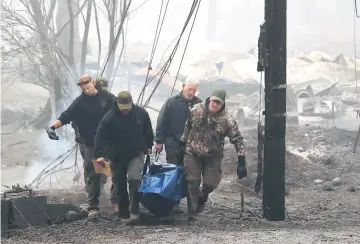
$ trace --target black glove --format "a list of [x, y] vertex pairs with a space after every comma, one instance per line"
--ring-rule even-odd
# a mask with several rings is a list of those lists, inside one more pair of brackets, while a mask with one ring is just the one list
[[186, 147], [186, 143], [181, 141], [180, 144], [179, 150], [178, 153], [178, 165], [183, 165], [184, 156], [185, 156]]
[[238, 158], [237, 175], [239, 179], [241, 179], [245, 177], [247, 177], [247, 172], [245, 156], [239, 156]]
[[49, 138], [52, 140], [59, 140], [59, 138], [56, 134], [55, 130], [52, 126], [51, 128], [47, 127], [45, 129], [47, 133]]

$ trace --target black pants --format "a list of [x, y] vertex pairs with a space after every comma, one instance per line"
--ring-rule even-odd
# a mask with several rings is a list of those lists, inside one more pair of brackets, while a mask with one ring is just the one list
[[[131, 214], [139, 214], [139, 202], [137, 196], [137, 191], [140, 185], [141, 181], [142, 172], [144, 164], [144, 155], [140, 155], [135, 157], [127, 162], [119, 161], [116, 160], [112, 161], [111, 165], [112, 175], [113, 173], [112, 182], [113, 182], [115, 199], [119, 206], [119, 215], [122, 217], [128, 216], [130, 212]], [[130, 198], [127, 188], [129, 182]]]
[[179, 149], [173, 146], [171, 146], [165, 145], [166, 159], [167, 163], [174, 164], [178, 164], [178, 155]]

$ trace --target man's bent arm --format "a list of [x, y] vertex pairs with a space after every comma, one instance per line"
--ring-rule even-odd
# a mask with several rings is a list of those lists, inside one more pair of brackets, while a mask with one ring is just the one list
[[232, 116], [228, 121], [228, 125], [229, 127], [226, 135], [229, 139], [230, 143], [232, 143], [235, 147], [236, 152], [238, 156], [238, 157], [245, 156], [244, 145], [244, 140], [241, 134], [236, 121]]
[[107, 155], [108, 151], [108, 147], [109, 145], [107, 137], [109, 136], [109, 129], [108, 120], [105, 116], [100, 122], [97, 129], [94, 141], [94, 155], [95, 159], [103, 157], [105, 158], [106, 157], [111, 155]]
[[151, 120], [149, 114], [146, 112], [145, 116], [144, 127], [145, 138], [147, 149], [151, 149], [153, 145], [154, 138], [154, 134], [153, 132]]
[[166, 130], [167, 130], [168, 122], [168, 107], [170, 102], [169, 102], [171, 98], [169, 98], [164, 104], [162, 107], [158, 116], [157, 122], [155, 139], [154, 139], [156, 143], [164, 143]]
[[74, 116], [76, 109], [76, 105], [78, 101], [78, 99], [75, 99], [71, 105], [61, 114], [59, 118], [52, 123], [51, 129], [56, 129], [61, 127], [66, 124], [68, 124], [72, 121], [74, 120]]

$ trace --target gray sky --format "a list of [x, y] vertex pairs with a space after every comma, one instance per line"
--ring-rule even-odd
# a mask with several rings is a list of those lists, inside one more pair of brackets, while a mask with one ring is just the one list
[[[340, 52], [344, 52], [350, 55], [354, 54], [353, 42], [354, 36], [354, 0], [288, 0], [288, 49], [302, 51], [317, 49], [327, 51], [334, 55]], [[217, 0], [216, 33], [216, 40], [221, 46], [243, 51], [256, 46], [259, 30], [259, 26], [263, 20], [264, 12], [264, 0]], [[151, 45], [154, 37], [158, 15], [160, 8], [161, 0], [148, 0], [130, 19], [128, 27], [128, 40], [141, 41]], [[179, 34], [191, 5], [193, 1], [175, 0], [170, 0], [167, 14], [162, 31], [159, 43], [165, 45], [170, 43], [173, 38]], [[208, 12], [209, 0], [203, 0], [201, 5], [193, 32], [191, 37], [190, 48], [199, 45], [206, 40], [206, 30], [208, 22]], [[360, 51], [360, 19], [357, 19], [357, 44]], [[132, 10], [145, 1], [143, 0], [133, 0]], [[93, 27], [91, 35], [96, 43], [96, 29]], [[107, 31], [105, 27], [101, 32], [107, 36]], [[106, 20], [104, 16], [102, 21], [106, 24]]]

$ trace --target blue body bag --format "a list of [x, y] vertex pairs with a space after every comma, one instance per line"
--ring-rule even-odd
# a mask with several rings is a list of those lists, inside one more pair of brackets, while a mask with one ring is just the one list
[[141, 204], [153, 214], [160, 217], [167, 216], [174, 207], [177, 202], [186, 196], [187, 192], [187, 185], [184, 167], [166, 163], [150, 163], [150, 156], [147, 155], [144, 167], [141, 185], [138, 191], [140, 196], [140, 200]]

